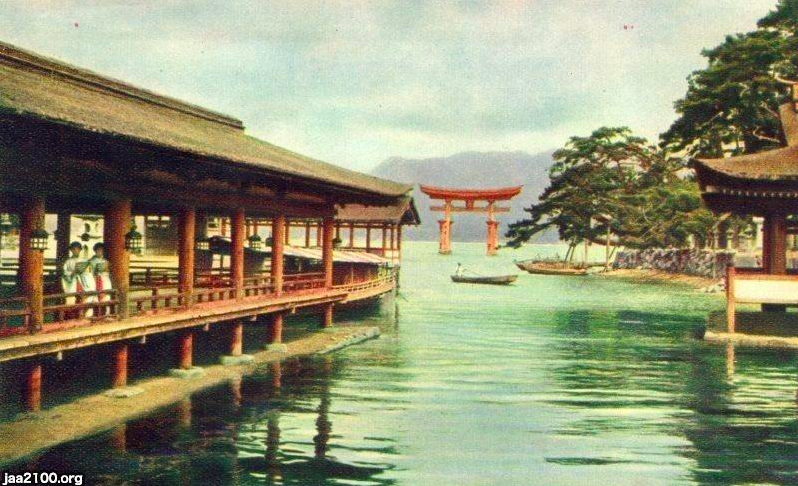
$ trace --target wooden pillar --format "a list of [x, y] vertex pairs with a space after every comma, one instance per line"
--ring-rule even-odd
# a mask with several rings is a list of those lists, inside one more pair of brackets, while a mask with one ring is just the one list
[[34, 361], [29, 364], [26, 370], [24, 379], [23, 402], [25, 410], [29, 412], [38, 412], [41, 408], [41, 396], [42, 374], [42, 365], [40, 361]]
[[771, 253], [770, 244], [771, 222], [770, 218], [766, 217], [763, 220], [761, 227], [762, 245], [762, 268], [764, 272], [768, 273], [771, 265], [770, 263]]
[[229, 356], [241, 356], [243, 353], [243, 321], [237, 320], [232, 323], [229, 332]]
[[328, 216], [323, 219], [322, 228], [322, 260], [324, 272], [325, 284], [325, 288], [331, 288], [333, 284], [333, 248], [334, 226], [334, 219], [332, 216]]
[[57, 215], [57, 228], [55, 233], [56, 253], [56, 264], [60, 276], [61, 266], [65, 260], [69, 257], [69, 249], [71, 230], [71, 214], [68, 212], [59, 212]]
[[323, 238], [322, 234], [323, 230], [323, 224], [319, 222], [316, 226], [316, 247], [322, 247], [323, 245], [323, 241], [322, 243]]
[[355, 227], [354, 223], [349, 223], [349, 243], [348, 248], [353, 250], [354, 246]]
[[323, 311], [321, 321], [321, 328], [328, 328], [332, 327], [333, 323], [333, 303], [328, 303], [323, 305]]
[[285, 215], [279, 214], [272, 219], [272, 243], [271, 266], [271, 276], [275, 294], [280, 295], [283, 289], [284, 261], [283, 252], [284, 254], [284, 233], [286, 232]]
[[112, 284], [116, 292], [119, 303], [118, 314], [121, 319], [129, 316], [128, 296], [129, 292], [129, 254], [125, 247], [125, 235], [130, 230], [131, 208], [130, 200], [112, 201], [106, 209], [104, 216], [104, 238], [106, 258], [109, 262], [109, 272]]
[[388, 240], [387, 235], [387, 226], [383, 223], [381, 228], [382, 232], [382, 256], [384, 257], [386, 254]]
[[231, 218], [231, 245], [230, 249], [231, 257], [230, 264], [231, 272], [231, 276], [237, 299], [243, 298], [244, 262], [244, 248], [245, 216], [243, 208], [237, 208], [234, 212]]
[[726, 283], [726, 291], [727, 305], [726, 309], [727, 319], [727, 333], [734, 333], [735, 331], [735, 269], [733, 265], [729, 265], [727, 268]]
[[43, 263], [44, 259], [43, 252], [31, 249], [30, 242], [32, 232], [38, 229], [43, 229], [45, 216], [44, 199], [40, 197], [33, 197], [24, 201], [20, 216], [19, 253], [19, 270], [20, 286], [23, 294], [27, 299], [31, 314], [29, 328], [32, 333], [41, 330], [44, 320], [43, 277]]
[[195, 211], [195, 232], [194, 239], [207, 238], [207, 223], [208, 217], [205, 211]]
[[304, 244], [306, 248], [310, 248], [310, 232], [311, 226], [310, 222], [306, 222], [305, 225], [305, 232], [304, 236], [305, 238], [305, 242]]
[[371, 227], [370, 223], [366, 223], [366, 241], [365, 246], [367, 253], [371, 248]]
[[390, 229], [390, 245], [389, 245], [391, 250], [395, 250], [396, 230], [396, 224], [391, 224]]
[[114, 360], [112, 371], [113, 373], [111, 383], [112, 388], [118, 388], [127, 386], [128, 368], [128, 350], [129, 352], [128, 344], [124, 343], [117, 343], [113, 351], [113, 362]]
[[341, 225], [340, 223], [336, 223], [335, 228], [335, 239], [341, 240]]
[[397, 225], [397, 234], [396, 247], [398, 254], [398, 256], [401, 260], [401, 254], [402, 232], [402, 225]]
[[220, 234], [222, 237], [226, 237], [228, 232], [227, 227], [227, 218], [223, 217], [220, 217]]
[[194, 288], [195, 253], [196, 216], [196, 212], [194, 208], [183, 208], [178, 215], [178, 292], [183, 295], [184, 301], [184, 305], [188, 306], [192, 304], [192, 295]]
[[193, 331], [189, 329], [179, 331], [177, 348], [178, 360], [178, 368], [183, 369], [190, 369], [193, 365]]
[[451, 253], [451, 238], [450, 234], [451, 228], [451, 201], [447, 200], [446, 199], [444, 207], [444, 218], [438, 221], [439, 223], [439, 254], [447, 254]]
[[498, 242], [497, 231], [498, 223], [495, 219], [494, 209], [494, 201], [488, 201], [487, 238], [487, 255], [495, 255], [497, 252]]
[[286, 246], [290, 246], [291, 229], [291, 225], [289, 221], [288, 222], [286, 219], [284, 236], [285, 240], [284, 242]]
[[282, 343], [282, 332], [284, 320], [284, 315], [282, 312], [272, 313], [267, 328], [267, 344], [278, 344]]
[[786, 219], [784, 214], [776, 213], [766, 217], [766, 229], [768, 230], [767, 241], [769, 249], [769, 258], [768, 273], [773, 274], [786, 274]]

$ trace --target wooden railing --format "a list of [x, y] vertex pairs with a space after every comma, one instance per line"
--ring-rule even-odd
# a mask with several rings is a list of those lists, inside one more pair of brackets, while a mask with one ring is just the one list
[[[116, 290], [98, 291], [51, 294], [45, 294], [44, 299], [44, 310], [45, 325], [72, 319], [91, 318], [107, 318], [116, 316], [118, 303]], [[74, 298], [72, 304], [67, 302]]]
[[[155, 313], [164, 310], [187, 308], [194, 304], [237, 299], [237, 293], [228, 276], [216, 274], [217, 279], [208, 282], [208, 286], [195, 287], [190, 297], [178, 291], [178, 286], [169, 278], [161, 279], [154, 273], [150, 273], [147, 279], [134, 280], [138, 285], [130, 287], [129, 308], [131, 315]], [[116, 289], [90, 292], [49, 294], [44, 296], [44, 331], [60, 329], [61, 323], [68, 326], [76, 325], [97, 320], [117, 317], [119, 313], [119, 302]], [[26, 297], [0, 298], [0, 337], [30, 332], [31, 312]], [[305, 293], [326, 288], [324, 274], [319, 272], [284, 275], [283, 294]], [[274, 285], [272, 277], [267, 274], [245, 276], [242, 297], [247, 298], [267, 297], [274, 295]], [[337, 291], [359, 292], [383, 286], [394, 281], [396, 273], [392, 272], [370, 280], [334, 286]]]
[[727, 331], [731, 333], [735, 332], [735, 316], [736, 304], [742, 303], [759, 304], [770, 304], [786, 306], [798, 306], [798, 275], [792, 274], [769, 274], [761, 269], [744, 269], [728, 266], [726, 277], [727, 319]]
[[333, 286], [334, 289], [354, 293], [395, 283], [396, 275], [395, 271], [391, 270], [388, 274], [364, 281], [337, 285]]
[[16, 334], [21, 334], [27, 332], [29, 328], [30, 314], [27, 297], [14, 297], [0, 300], [0, 306], [3, 308], [0, 311], [0, 336], [6, 336]]

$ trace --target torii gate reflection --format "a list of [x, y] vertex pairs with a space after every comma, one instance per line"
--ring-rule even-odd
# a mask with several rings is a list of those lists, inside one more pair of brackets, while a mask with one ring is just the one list
[[[439, 221], [439, 254], [451, 254], [451, 212], [462, 212], [487, 213], [487, 255], [496, 255], [498, 244], [498, 236], [497, 231], [499, 222], [495, 220], [495, 213], [509, 211], [510, 207], [497, 207], [494, 202], [509, 200], [520, 193], [523, 186], [517, 186], [488, 189], [462, 189], [428, 186], [421, 184], [420, 190], [434, 200], [444, 200], [444, 206], [430, 206], [431, 211], [443, 211], [444, 215], [443, 219]], [[475, 201], [486, 201], [486, 206], [475, 206]], [[452, 201], [464, 201], [464, 206], [453, 205]]]

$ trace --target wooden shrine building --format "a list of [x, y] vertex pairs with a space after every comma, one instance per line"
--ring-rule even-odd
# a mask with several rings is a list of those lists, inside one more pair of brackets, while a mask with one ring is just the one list
[[720, 159], [697, 159], [694, 165], [703, 198], [709, 208], [718, 213], [731, 213], [743, 216], [758, 216], [764, 218], [761, 266], [757, 268], [741, 268], [729, 267], [727, 273], [727, 301], [726, 324], [728, 333], [734, 333], [739, 315], [735, 306], [740, 303], [761, 304], [763, 312], [783, 312], [786, 306], [798, 306], [798, 275], [787, 267], [787, 234], [798, 234], [798, 118], [796, 114], [796, 98], [793, 94], [793, 101], [783, 104], [780, 108], [782, 126], [788, 146], [763, 152]]
[[[241, 355], [242, 325], [261, 315], [268, 317], [268, 343], [280, 344], [283, 315], [302, 307], [319, 311], [322, 326], [331, 326], [334, 304], [390, 292], [396, 284], [392, 274], [383, 274], [371, 282], [343, 285], [334, 283], [333, 252], [337, 206], [390, 207], [407, 203], [411, 187], [340, 168], [264, 142], [246, 134], [240, 120], [164, 96], [8, 45], [0, 43], [0, 212], [17, 214], [20, 222], [17, 286], [0, 300], [0, 362], [23, 359], [26, 364], [24, 398], [28, 410], [38, 410], [44, 358], [78, 348], [103, 344], [115, 346], [111, 385], [126, 386], [128, 346], [132, 339], [144, 340], [147, 334], [173, 332], [180, 338], [174, 366], [183, 369], [192, 367], [192, 343], [195, 330], [212, 325], [225, 326], [230, 334], [230, 355]], [[56, 244], [56, 272], [68, 253], [70, 216], [74, 214], [100, 214], [112, 288], [65, 295], [57, 280], [44, 279], [44, 248]], [[131, 254], [139, 249], [142, 236], [131, 222], [134, 217], [168, 215], [177, 228], [177, 269], [154, 279], [155, 270], [131, 267]], [[283, 255], [288, 220], [314, 221], [319, 228], [320, 263], [316, 272], [286, 274]], [[204, 220], [221, 217], [230, 223], [229, 265], [215, 276], [196, 271], [195, 252], [208, 250]], [[244, 247], [259, 243], [248, 238], [247, 228], [257, 221], [268, 225], [272, 238], [268, 269], [245, 273]], [[51, 236], [45, 229], [45, 214], [57, 215], [58, 229]]]
[[[448, 188], [420, 185], [421, 191], [426, 194], [433, 200], [444, 200], [443, 206], [430, 206], [431, 211], [443, 212], [443, 219], [439, 220], [439, 253], [448, 255], [451, 251], [451, 236], [452, 212], [487, 213], [487, 234], [486, 251], [488, 255], [496, 254], [498, 246], [498, 222], [495, 218], [495, 213], [510, 211], [509, 207], [496, 206], [496, 201], [508, 201], [521, 192], [522, 186], [487, 189], [466, 189]], [[479, 201], [485, 201], [484, 205], [474, 205]], [[458, 201], [462, 201], [464, 205], [454, 205]]]

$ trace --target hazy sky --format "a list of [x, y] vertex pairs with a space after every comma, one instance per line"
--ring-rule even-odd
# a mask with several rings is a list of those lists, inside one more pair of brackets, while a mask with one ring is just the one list
[[561, 146], [570, 135], [585, 134], [599, 125], [627, 125], [650, 138], [667, 129], [674, 116], [671, 103], [685, 92], [687, 74], [704, 65], [699, 50], [716, 45], [729, 33], [754, 29], [755, 21], [774, 6], [776, 0], [634, 0], [630, 1], [566, 0], [487, 2], [310, 2], [302, 0], [267, 1], [74, 1], [0, 0], [0, 39], [166, 94], [242, 118], [250, 134], [311, 156], [359, 170], [367, 170], [389, 156], [441, 156], [467, 150], [523, 150], [534, 152]]

